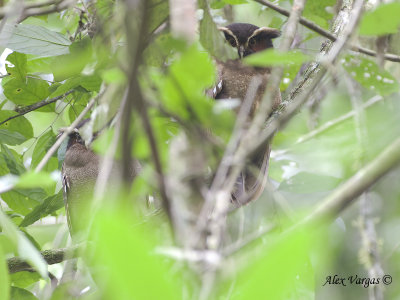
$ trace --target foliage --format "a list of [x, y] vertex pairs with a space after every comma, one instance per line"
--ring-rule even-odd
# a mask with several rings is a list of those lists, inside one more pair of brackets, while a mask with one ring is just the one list
[[[303, 79], [314, 80], [309, 71], [315, 66], [329, 71], [301, 109], [285, 126], [281, 126], [273, 139], [267, 187], [258, 200], [225, 214], [221, 245], [215, 249], [182, 248], [183, 231], [203, 225], [193, 221], [193, 215], [187, 214], [188, 227], [178, 232], [179, 223], [164, 210], [163, 197], [187, 201], [198, 215], [204, 212], [199, 207], [212, 191], [210, 187], [219, 166], [224, 167], [224, 153], [237, 144], [232, 139], [238, 131], [231, 102], [217, 101], [206, 96], [205, 90], [213, 88], [216, 78], [214, 56], [223, 62], [236, 56], [217, 28], [232, 17], [235, 22], [247, 22], [262, 26], [284, 26], [286, 18], [254, 1], [242, 0], [199, 0], [196, 16], [199, 24], [194, 43], [174, 33], [168, 24], [170, 1], [101, 1], [49, 4], [50, 13], [34, 14], [26, 1], [19, 15], [6, 15], [0, 30], [1, 62], [4, 66], [1, 77], [0, 124], [0, 299], [195, 299], [284, 299], [343, 298], [366, 299], [368, 291], [355, 284], [345, 287], [323, 285], [330, 275], [367, 277], [371, 267], [365, 218], [378, 216], [375, 226], [378, 254], [388, 260], [380, 262], [385, 273], [392, 275], [394, 284], [384, 290], [389, 300], [396, 296], [396, 279], [400, 278], [398, 245], [393, 236], [399, 226], [400, 170], [395, 169], [363, 194], [370, 201], [333, 216], [336, 220], [330, 227], [322, 226], [320, 232], [293, 230], [293, 224], [312, 214], [319, 203], [385, 150], [400, 135], [399, 62], [383, 61], [346, 49], [339, 56], [336, 65], [325, 66], [319, 51], [326, 38], [305, 27], [298, 28], [294, 45], [297, 49], [282, 53], [275, 49], [251, 55], [244, 60], [245, 66], [266, 67], [283, 67], [284, 76], [280, 86], [285, 105], [290, 105], [296, 86], [303, 88]], [[124, 159], [127, 152], [142, 163], [141, 173], [128, 188], [108, 189], [95, 197], [93, 210], [86, 212], [90, 229], [88, 242], [79, 253], [81, 258], [75, 280], [66, 278], [72, 268], [67, 264], [48, 265], [40, 254], [41, 250], [69, 247], [60, 171], [66, 149], [66, 141], [51, 156], [43, 168], [38, 167], [57, 140], [58, 129], [72, 125], [94, 98], [94, 106], [82, 117], [91, 119], [82, 127], [81, 134], [88, 142], [94, 133], [102, 132], [91, 146], [100, 156], [110, 155], [117, 161]], [[399, 36], [399, 3], [395, 1], [366, 11], [352, 41], [361, 36], [360, 43], [375, 44], [376, 38], [389, 35], [389, 48], [400, 53], [396, 40]], [[340, 14], [334, 13], [335, 0], [307, 1], [303, 16], [328, 30]], [[9, 275], [6, 259], [19, 256], [33, 267]], [[130, 100], [133, 108], [129, 118], [125, 119], [126, 105]], [[7, 1], [3, 14], [11, 11], [15, 4]], [[281, 7], [290, 8], [293, 1], [278, 1]], [[214, 211], [206, 219], [208, 224], [213, 222]], [[163, 195], [162, 183], [167, 186], [167, 195]], [[365, 205], [371, 212], [363, 215]], [[195, 239], [195, 232], [190, 232], [189, 237]], [[78, 291], [76, 298], [72, 286]]]

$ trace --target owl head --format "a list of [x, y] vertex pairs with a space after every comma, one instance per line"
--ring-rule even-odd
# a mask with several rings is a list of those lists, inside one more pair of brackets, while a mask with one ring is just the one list
[[266, 27], [259, 27], [251, 24], [245, 23], [234, 23], [224, 27], [219, 28], [224, 34], [226, 41], [233, 47], [237, 48], [239, 58], [242, 58], [253, 53], [264, 50], [269, 48], [273, 48], [272, 39], [280, 36], [280, 32], [278, 29]]

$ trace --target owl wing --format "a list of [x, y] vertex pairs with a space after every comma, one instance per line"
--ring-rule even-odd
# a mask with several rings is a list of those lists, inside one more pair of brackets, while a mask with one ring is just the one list
[[206, 95], [211, 98], [216, 99], [221, 92], [223, 88], [223, 73], [222, 75], [223, 70], [223, 66], [221, 62], [217, 61], [215, 61], [216, 66], [217, 68], [215, 85], [213, 87], [206, 90]]
[[70, 213], [70, 209], [68, 205], [68, 197], [70, 196], [71, 186], [71, 182], [69, 177], [67, 174], [66, 170], [65, 163], [63, 163], [62, 168], [62, 173], [61, 171], [62, 176], [63, 194], [65, 209], [67, 220], [68, 226], [71, 233], [72, 231], [72, 223]]

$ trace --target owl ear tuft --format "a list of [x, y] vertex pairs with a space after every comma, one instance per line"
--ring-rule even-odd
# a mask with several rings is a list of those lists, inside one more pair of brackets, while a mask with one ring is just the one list
[[281, 35], [281, 31], [279, 29], [267, 27], [260, 27], [260, 28], [254, 31], [251, 37], [257, 36], [272, 39], [279, 37]]

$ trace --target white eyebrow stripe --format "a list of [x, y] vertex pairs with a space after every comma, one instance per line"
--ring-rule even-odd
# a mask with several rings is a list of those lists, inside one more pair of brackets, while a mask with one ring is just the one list
[[229, 36], [233, 37], [236, 43], [236, 46], [240, 45], [239, 44], [239, 42], [237, 38], [229, 28], [225, 27], [219, 27], [218, 29], [223, 32], [228, 34]]

